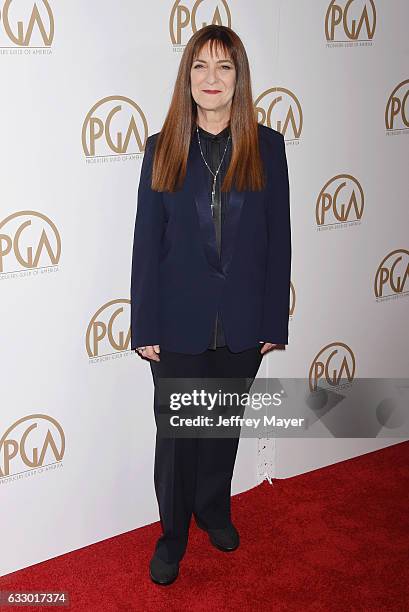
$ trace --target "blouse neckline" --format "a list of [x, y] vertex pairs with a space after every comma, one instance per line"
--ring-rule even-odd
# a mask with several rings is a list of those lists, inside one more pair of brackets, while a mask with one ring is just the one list
[[198, 126], [200, 136], [212, 141], [219, 141], [228, 138], [230, 131], [230, 127], [229, 125], [219, 132], [220, 133], [214, 134], [209, 132], [200, 126]]

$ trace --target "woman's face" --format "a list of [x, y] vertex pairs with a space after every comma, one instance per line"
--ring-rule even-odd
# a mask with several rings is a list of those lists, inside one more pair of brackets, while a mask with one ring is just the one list
[[[229, 108], [234, 94], [236, 81], [236, 72], [234, 64], [231, 58], [225, 55], [221, 48], [219, 51], [220, 55], [210, 56], [210, 43], [207, 43], [199, 53], [198, 57], [194, 59], [191, 69], [191, 92], [194, 99], [198, 106], [205, 110], [222, 110], [225, 108]], [[217, 53], [216, 44], [213, 49], [214, 53]]]

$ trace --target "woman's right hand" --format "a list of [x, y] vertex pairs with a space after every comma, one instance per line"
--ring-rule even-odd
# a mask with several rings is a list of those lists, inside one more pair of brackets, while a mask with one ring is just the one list
[[160, 345], [148, 345], [144, 347], [137, 347], [137, 349], [136, 350], [141, 357], [156, 361], [160, 361], [159, 355], [160, 351]]

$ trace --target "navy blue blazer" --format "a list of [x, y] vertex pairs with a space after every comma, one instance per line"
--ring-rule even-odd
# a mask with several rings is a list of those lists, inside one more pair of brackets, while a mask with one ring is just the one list
[[227, 212], [223, 227], [221, 258], [218, 253], [215, 228], [211, 212], [208, 188], [208, 170], [201, 157], [195, 131], [190, 145], [186, 176], [181, 189], [174, 193], [153, 191], [150, 186], [154, 148], [158, 132], [147, 139], [140, 177], [134, 235], [131, 282], [131, 350], [141, 346], [158, 344], [166, 350], [198, 355], [207, 349], [212, 335], [216, 313], [219, 307], [227, 345], [231, 351], [238, 352], [259, 345], [259, 341], [288, 344], [291, 260], [291, 244], [289, 182], [284, 136], [273, 129], [258, 123], [260, 151], [267, 179], [265, 190], [256, 192], [231, 190], [228, 195]]

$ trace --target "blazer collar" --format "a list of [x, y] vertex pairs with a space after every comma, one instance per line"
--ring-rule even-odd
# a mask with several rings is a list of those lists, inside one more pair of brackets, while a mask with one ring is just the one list
[[223, 227], [221, 257], [218, 252], [215, 227], [211, 212], [210, 201], [209, 172], [202, 159], [197, 139], [196, 129], [194, 130], [189, 153], [187, 172], [189, 173], [191, 190], [193, 190], [195, 203], [200, 227], [200, 236], [208, 263], [217, 271], [227, 274], [230, 267], [237, 241], [236, 238], [242, 209], [245, 198], [245, 192], [238, 191], [233, 187], [227, 195], [227, 210]]

